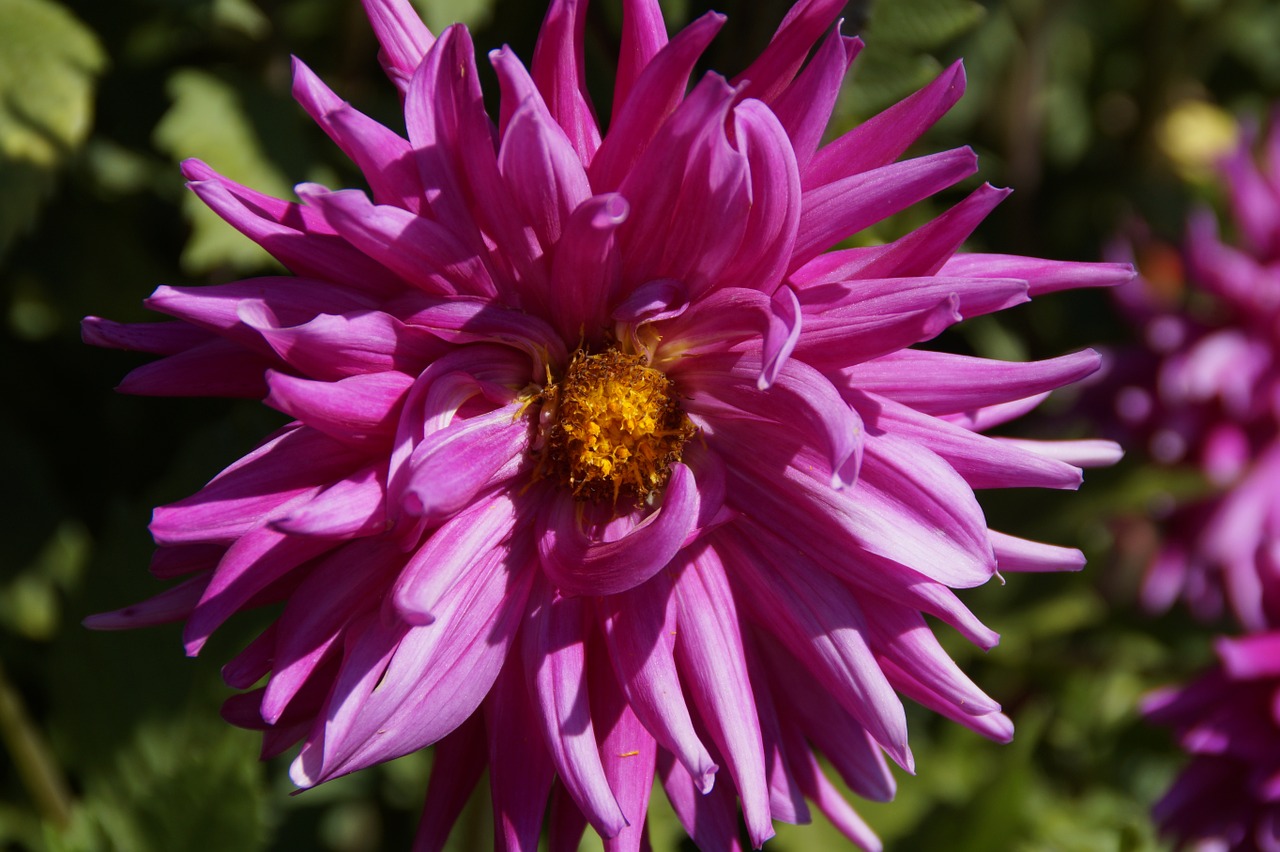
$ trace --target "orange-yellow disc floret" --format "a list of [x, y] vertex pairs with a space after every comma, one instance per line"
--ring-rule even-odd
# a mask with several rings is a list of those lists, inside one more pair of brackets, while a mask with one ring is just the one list
[[543, 445], [538, 467], [538, 476], [556, 476], [583, 500], [616, 502], [623, 492], [642, 502], [666, 484], [671, 465], [680, 460], [684, 443], [696, 430], [676, 400], [672, 383], [661, 371], [648, 366], [645, 358], [612, 348], [596, 354], [576, 351], [563, 378], [543, 390]]

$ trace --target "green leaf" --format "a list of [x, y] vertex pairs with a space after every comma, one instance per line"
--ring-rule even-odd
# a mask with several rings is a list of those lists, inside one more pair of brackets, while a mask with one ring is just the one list
[[494, 0], [412, 0], [414, 6], [423, 17], [429, 28], [437, 32], [456, 22], [462, 23], [473, 29], [487, 22], [491, 16]]
[[940, 69], [939, 63], [930, 54], [975, 26], [984, 16], [983, 6], [971, 0], [883, 0], [873, 4], [865, 33], [867, 45], [855, 63], [855, 84], [840, 110], [840, 118], [865, 118], [890, 105], [928, 82]]
[[269, 800], [275, 795], [266, 788], [253, 734], [231, 728], [199, 706], [186, 718], [147, 722], [111, 767], [87, 779], [84, 798], [72, 832], [51, 846], [51, 852], [61, 849], [125, 849], [148, 852], [188, 849], [231, 849], [249, 851], [264, 848], [269, 836]]
[[[193, 157], [204, 160], [228, 177], [266, 194], [283, 197], [291, 193], [290, 183], [268, 156], [248, 117], [242, 100], [234, 86], [211, 74], [193, 69], [184, 69], [174, 73], [167, 83], [172, 105], [155, 129], [154, 143], [177, 161]], [[257, 271], [272, 262], [269, 255], [207, 208], [192, 193], [183, 199], [183, 210], [192, 225], [191, 235], [182, 253], [181, 262], [188, 273], [200, 274], [227, 267], [237, 271]]]
[[1, 258], [15, 237], [32, 226], [40, 207], [53, 189], [56, 172], [84, 141], [91, 127], [95, 78], [105, 63], [104, 53], [93, 33], [59, 4], [48, 0], [0, 0], [0, 93], [0, 244]]

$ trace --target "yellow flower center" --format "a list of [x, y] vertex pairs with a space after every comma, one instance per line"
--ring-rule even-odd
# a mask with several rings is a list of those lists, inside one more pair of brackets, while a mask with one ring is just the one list
[[672, 382], [661, 372], [647, 365], [647, 359], [612, 348], [591, 356], [580, 350], [575, 353], [562, 380], [547, 387], [542, 393], [542, 443], [536, 476], [555, 476], [581, 500], [616, 502], [623, 492], [642, 503], [666, 484], [671, 465], [680, 460], [684, 443], [697, 431], [677, 402]]

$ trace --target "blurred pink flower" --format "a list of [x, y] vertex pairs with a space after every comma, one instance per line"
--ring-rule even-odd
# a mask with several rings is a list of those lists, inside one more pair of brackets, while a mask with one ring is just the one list
[[1187, 229], [1184, 264], [1172, 250], [1146, 239], [1139, 240], [1141, 278], [1115, 291], [1125, 311], [1141, 326], [1147, 353], [1125, 353], [1115, 366], [1125, 385], [1116, 397], [1117, 414], [1128, 429], [1145, 438], [1151, 456], [1162, 464], [1192, 463], [1202, 471], [1211, 486], [1210, 496], [1176, 506], [1164, 526], [1163, 542], [1150, 567], [1142, 594], [1151, 610], [1163, 610], [1181, 597], [1200, 618], [1220, 617], [1225, 601], [1246, 630], [1259, 630], [1280, 617], [1280, 421], [1280, 132], [1271, 132], [1256, 157], [1257, 133], [1246, 133], [1240, 147], [1220, 165], [1221, 182], [1230, 195], [1232, 243], [1223, 242], [1214, 214], [1202, 208], [1192, 216]]
[[1217, 852], [1273, 852], [1280, 849], [1280, 632], [1275, 630], [1217, 642], [1220, 664], [1189, 686], [1164, 690], [1148, 696], [1143, 709], [1150, 721], [1173, 728], [1183, 748], [1194, 757], [1153, 811], [1163, 828], [1185, 845]]
[[302, 743], [291, 774], [302, 788], [436, 744], [418, 848], [439, 849], [470, 790], [488, 767], [499, 848], [535, 849], [550, 797], [554, 846], [571, 848], [589, 823], [613, 850], [643, 848], [647, 802], [655, 774], [694, 841], [704, 849], [737, 849], [739, 801], [753, 847], [773, 835], [772, 821], [806, 822], [812, 802], [863, 849], [879, 843], [822, 773], [821, 753], [857, 795], [886, 801], [895, 791], [883, 754], [911, 771], [902, 694], [995, 740], [1008, 740], [1012, 725], [937, 644], [926, 613], [986, 649], [998, 640], [953, 594], [1004, 571], [1077, 570], [1082, 554], [988, 530], [974, 488], [1078, 487], [1081, 466], [1115, 460], [1109, 442], [1037, 443], [978, 434], [1030, 410], [1050, 391], [1096, 370], [1092, 351], [1024, 365], [911, 349], [956, 322], [1058, 290], [1126, 281], [1130, 267], [955, 252], [1006, 191], [983, 185], [938, 218], [890, 244], [830, 251], [838, 242], [974, 174], [977, 160], [968, 148], [899, 161], [899, 157], [963, 92], [958, 63], [921, 91], [824, 146], [819, 143], [859, 40], [830, 31], [843, 0], [805, 0], [793, 8], [764, 52], [734, 81], [709, 73], [686, 94], [687, 77], [724, 18], [708, 13], [669, 41], [657, 0], [626, 0], [613, 113], [603, 135], [582, 79], [584, 2], [552, 1], [528, 70], [506, 47], [489, 54], [502, 90], [496, 123], [485, 113], [469, 31], [457, 25], [434, 37], [402, 0], [365, 0], [387, 72], [404, 96], [407, 139], [356, 112], [297, 62], [294, 91], [303, 107], [364, 172], [371, 193], [299, 185], [300, 204], [266, 197], [191, 161], [183, 169], [201, 199], [294, 272], [212, 287], [160, 287], [147, 304], [175, 321], [137, 326], [86, 319], [87, 341], [165, 356], [129, 374], [126, 393], [263, 397], [293, 421], [189, 498], [154, 511], [155, 575], [182, 581], [152, 600], [88, 620], [108, 630], [183, 619], [189, 655], [237, 611], [282, 603], [280, 618], [225, 667], [228, 720], [263, 732], [266, 756]]

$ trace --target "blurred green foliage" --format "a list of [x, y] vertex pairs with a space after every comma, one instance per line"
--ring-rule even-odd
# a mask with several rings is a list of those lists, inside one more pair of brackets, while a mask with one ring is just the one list
[[[191, 492], [271, 429], [276, 418], [251, 403], [119, 398], [109, 390], [141, 358], [81, 346], [76, 323], [86, 314], [141, 320], [141, 301], [156, 284], [224, 281], [274, 268], [266, 255], [207, 212], [183, 189], [177, 163], [197, 156], [235, 179], [280, 196], [301, 180], [359, 186], [359, 177], [289, 99], [289, 54], [301, 56], [341, 95], [394, 128], [401, 125], [397, 95], [379, 74], [374, 41], [356, 0], [0, 0], [0, 284], [4, 313], [0, 464], [11, 507], [0, 518], [0, 719], [5, 732], [0, 763], [0, 848], [24, 850], [328, 849], [337, 852], [408, 847], [431, 759], [424, 753], [291, 797], [283, 760], [258, 764], [256, 738], [216, 718], [226, 690], [216, 668], [261, 625], [233, 622], [197, 662], [183, 659], [177, 627], [136, 634], [89, 635], [78, 620], [158, 592], [147, 572], [149, 508]], [[969, 93], [919, 149], [971, 143], [983, 158], [980, 178], [1018, 190], [973, 239], [985, 249], [1088, 260], [1130, 215], [1141, 214], [1172, 239], [1195, 189], [1180, 183], [1158, 141], [1161, 122], [1180, 103], [1202, 99], [1235, 110], [1262, 112], [1280, 91], [1280, 8], [1269, 0], [853, 0], [846, 8], [845, 29], [867, 40], [832, 127], [844, 129], [921, 85], [956, 56], [966, 56]], [[946, 635], [955, 656], [1007, 709], [1019, 727], [1014, 744], [1000, 748], [923, 712], [911, 716], [920, 776], [902, 779], [896, 802], [859, 808], [895, 850], [1143, 850], [1160, 848], [1145, 813], [1180, 761], [1166, 737], [1139, 724], [1134, 703], [1153, 684], [1185, 676], [1207, 660], [1206, 632], [1176, 615], [1154, 620], [1135, 612], [1134, 591], [1152, 531], [1143, 514], [1165, 494], [1194, 491], [1198, 479], [1154, 470], [1136, 456], [1112, 471], [1091, 472], [1082, 494], [992, 495], [987, 504], [995, 528], [1087, 549], [1092, 565], [1079, 576], [1017, 576], [967, 595], [975, 610], [1006, 638], [985, 656]], [[1126, 337], [1102, 293], [1058, 295], [966, 327], [942, 344], [997, 357], [1038, 357]], [[664, 5], [673, 29], [713, 6], [731, 15], [706, 64], [732, 73], [747, 65], [789, 5], [785, 0], [680, 0]], [[542, 8], [525, 0], [413, 0], [434, 28], [459, 18], [473, 25], [481, 52], [508, 42], [528, 60]], [[608, 57], [617, 53], [617, 3], [597, 0], [588, 33], [593, 92], [607, 104]], [[1020, 429], [1033, 434], [1083, 434], [1086, 429], [1066, 396]], [[781, 828], [774, 850], [844, 849], [830, 825]], [[482, 789], [455, 835], [457, 851], [487, 843]], [[656, 849], [689, 848], [658, 795], [651, 818]], [[937, 210], [910, 210], [868, 237], [885, 240]]]

